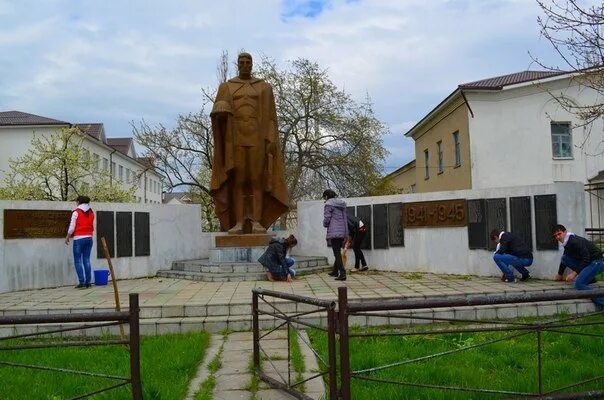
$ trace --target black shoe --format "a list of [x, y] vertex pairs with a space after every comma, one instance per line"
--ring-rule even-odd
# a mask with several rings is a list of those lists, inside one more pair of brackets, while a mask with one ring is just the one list
[[80, 288], [85, 288], [85, 284], [77, 284], [79, 285], [75, 286], [75, 288], [82, 289]]
[[333, 277], [337, 277], [338, 276], [338, 272], [329, 272], [328, 275]]
[[361, 269], [361, 271], [366, 271], [370, 268], [369, 267], [365, 265], [366, 266], [362, 266]]
[[339, 276], [335, 278], [335, 280], [340, 281], [346, 281], [346, 276]]
[[90, 288], [92, 286], [90, 285], [92, 284], [89, 283], [85, 284], [86, 289], [87, 288]]
[[505, 278], [503, 281], [503, 282], [508, 283], [514, 283], [515, 281], [515, 279], [514, 278], [510, 279], [511, 278]]
[[521, 276], [520, 281], [526, 281], [530, 279], [531, 279], [531, 275], [527, 273], [526, 275], [522, 275], [522, 278]]

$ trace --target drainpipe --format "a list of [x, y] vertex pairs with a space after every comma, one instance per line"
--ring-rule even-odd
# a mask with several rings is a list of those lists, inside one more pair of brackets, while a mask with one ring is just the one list
[[144, 178], [144, 186], [143, 184], [144, 190], [144, 202], [146, 205], [147, 201], [147, 179], [146, 172], [151, 168], [149, 167], [148, 167], [144, 169], [141, 176]]

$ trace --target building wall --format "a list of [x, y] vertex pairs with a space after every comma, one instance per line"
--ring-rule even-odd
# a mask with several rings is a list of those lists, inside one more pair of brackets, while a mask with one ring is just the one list
[[417, 189], [416, 182], [416, 172], [415, 161], [412, 162], [398, 170], [388, 175], [385, 179], [389, 179], [392, 184], [393, 185], [400, 190], [400, 193], [413, 193]]
[[[159, 269], [170, 269], [173, 261], [200, 258], [208, 253], [208, 244], [202, 241], [201, 224], [199, 205], [185, 205], [171, 206], [124, 203], [91, 203], [93, 211], [109, 211], [150, 212], [150, 256], [136, 257], [113, 257], [112, 262], [118, 279], [154, 276]], [[63, 239], [5, 239], [3, 234], [0, 238], [0, 292], [42, 288], [76, 284], [77, 279], [73, 264], [72, 245], [66, 246]], [[0, 232], [4, 231], [4, 209], [62, 210], [73, 210], [74, 204], [70, 202], [18, 201], [0, 201]], [[98, 242], [95, 236], [91, 259], [93, 269], [99, 267], [107, 270], [107, 260], [96, 258]], [[66, 220], [65, 231], [70, 222]]]
[[[416, 171], [417, 193], [437, 191], [468, 189], [472, 186], [469, 126], [468, 121], [469, 111], [462, 97], [458, 96], [451, 104], [427, 121], [423, 125], [412, 137], [415, 141]], [[461, 161], [459, 166], [455, 166], [455, 159], [454, 132], [459, 132]], [[440, 140], [442, 142], [443, 160], [443, 173], [438, 172], [438, 159], [437, 144]], [[429, 160], [428, 164], [429, 178], [425, 176], [426, 167], [424, 150], [429, 151]]]
[[[486, 250], [470, 250], [468, 244], [468, 234], [467, 227], [456, 227], [446, 228], [429, 227], [425, 228], [406, 228], [404, 232], [404, 247], [392, 247], [388, 249], [372, 250], [364, 250], [365, 256], [370, 267], [401, 272], [426, 272], [446, 274], [466, 274], [482, 276], [500, 276], [500, 272], [492, 260], [493, 252]], [[583, 184], [576, 182], [555, 183], [557, 184], [439, 192], [355, 198], [345, 199], [349, 206], [361, 205], [457, 199], [497, 198], [519, 196], [531, 196], [543, 194], [556, 194], [558, 221], [577, 234], [583, 235], [585, 227], [585, 204], [583, 200]], [[297, 204], [299, 226], [297, 228], [298, 245], [295, 249], [296, 254], [319, 255], [328, 257], [331, 264], [334, 259], [331, 249], [326, 246], [325, 231], [322, 224], [324, 203], [320, 201], [304, 201]], [[534, 262], [530, 270], [533, 276], [545, 279], [552, 279], [558, 268], [561, 254], [557, 251], [534, 251]], [[535, 244], [535, 220], [533, 207], [533, 241]], [[354, 255], [348, 254], [349, 267]]]
[[[162, 204], [162, 188], [160, 175], [153, 171], [147, 169], [133, 159], [86, 135], [83, 146], [89, 150], [93, 158], [95, 154], [99, 156], [99, 168], [103, 168], [104, 160], [107, 160], [107, 168], [111, 169], [112, 162], [115, 162], [114, 182], [128, 186], [135, 185], [137, 188], [135, 194], [135, 202], [154, 204]], [[24, 155], [30, 148], [34, 134], [40, 136], [49, 136], [61, 128], [53, 127], [0, 127], [0, 183], [9, 169], [9, 159]], [[132, 171], [130, 181], [127, 181], [127, 170]], [[120, 167], [122, 167], [122, 178], [120, 181]], [[139, 179], [133, 178], [140, 175]]]
[[568, 160], [553, 159], [550, 121], [570, 122], [574, 125], [580, 125], [581, 121], [567, 112], [552, 98], [552, 94], [562, 94], [580, 104], [595, 104], [599, 99], [593, 90], [572, 86], [570, 79], [557, 82], [553, 82], [506, 90], [495, 93], [466, 93], [467, 98], [475, 115], [469, 122], [471, 135], [472, 171], [472, 188], [477, 189], [507, 186], [542, 184], [564, 181], [577, 181], [585, 183], [604, 168], [604, 127], [601, 119], [596, 120], [593, 124], [585, 128], [575, 128], [572, 134], [573, 158]]

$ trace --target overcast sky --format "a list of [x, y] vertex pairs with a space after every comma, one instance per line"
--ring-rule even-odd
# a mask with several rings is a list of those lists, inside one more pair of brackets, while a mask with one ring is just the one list
[[0, 0], [0, 111], [16, 110], [72, 122], [103, 122], [108, 136], [131, 136], [131, 122], [143, 119], [152, 124], [161, 123], [172, 127], [178, 114], [196, 111], [201, 103], [201, 88], [216, 85], [216, 63], [222, 51], [227, 50], [233, 58], [241, 48], [255, 56], [266, 55], [281, 63], [299, 57], [310, 58], [328, 70], [333, 81], [361, 101], [367, 92], [375, 104], [375, 113], [391, 130], [384, 143], [390, 152], [385, 168], [388, 173], [414, 158], [413, 142], [402, 135], [461, 83], [540, 67], [532, 63], [529, 52], [555, 64], [556, 58], [545, 40], [540, 38], [536, 20], [539, 10], [534, 0], [252, 0], [188, 1], [68, 0], [62, 1]]

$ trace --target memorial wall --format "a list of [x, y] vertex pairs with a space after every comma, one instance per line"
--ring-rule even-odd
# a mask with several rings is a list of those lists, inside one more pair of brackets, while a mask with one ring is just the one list
[[[552, 239], [551, 228], [557, 223], [562, 223], [571, 231], [583, 235], [585, 227], [585, 197], [582, 183], [566, 182], [557, 184], [487, 189], [424, 193], [346, 199], [348, 210], [362, 219], [370, 229], [362, 245], [369, 267], [406, 272], [426, 272], [488, 276], [496, 276], [500, 273], [491, 260], [495, 245], [488, 237], [490, 230], [496, 228], [514, 232], [523, 237], [533, 250], [535, 258], [531, 273], [535, 277], [551, 278], [556, 273], [559, 263], [558, 244]], [[296, 254], [326, 255], [333, 262], [332, 250], [325, 247], [324, 234], [325, 230], [322, 226], [323, 201], [308, 201], [298, 203], [298, 245], [294, 250]]]
[[[202, 239], [199, 205], [145, 205], [130, 203], [91, 203], [95, 216], [95, 233], [91, 259], [92, 267], [108, 268], [100, 244], [100, 237], [106, 239], [118, 279], [154, 276], [159, 269], [170, 269], [172, 261], [207, 257], [208, 243]], [[77, 280], [73, 266], [72, 245], [66, 246], [64, 242], [74, 203], [69, 202], [15, 201], [0, 201], [0, 222], [2, 234], [0, 238], [0, 292], [51, 287], [76, 284]]]

